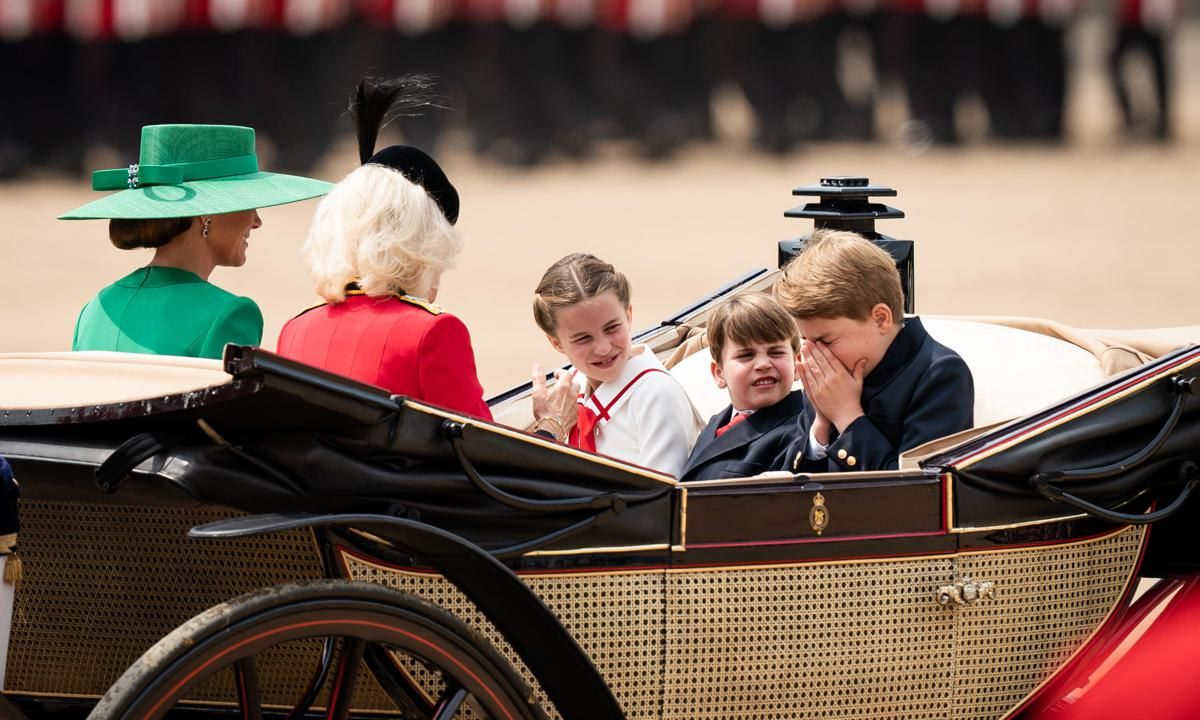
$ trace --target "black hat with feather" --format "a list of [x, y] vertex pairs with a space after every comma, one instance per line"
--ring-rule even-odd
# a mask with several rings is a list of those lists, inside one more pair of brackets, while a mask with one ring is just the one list
[[436, 105], [431, 95], [432, 81], [427, 75], [406, 75], [397, 79], [379, 80], [363, 77], [350, 104], [350, 111], [356, 126], [359, 153], [361, 164], [379, 164], [398, 171], [408, 180], [421, 186], [437, 204], [451, 225], [456, 223], [459, 213], [459, 197], [457, 191], [435, 160], [420, 149], [406, 145], [393, 145], [376, 152], [374, 148], [379, 130], [396, 116], [410, 114], [422, 108]]

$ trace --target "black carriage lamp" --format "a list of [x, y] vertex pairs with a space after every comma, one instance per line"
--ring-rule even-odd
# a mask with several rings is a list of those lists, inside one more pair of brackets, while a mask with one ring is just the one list
[[[914, 242], [907, 240], [900, 240], [875, 232], [876, 219], [904, 218], [904, 211], [879, 203], [870, 202], [872, 197], [895, 197], [898, 191], [888, 187], [871, 185], [868, 178], [852, 176], [821, 177], [819, 184], [797, 187], [791, 192], [795, 196], [817, 196], [820, 202], [806, 204], [786, 211], [784, 217], [813, 219], [816, 230], [824, 228], [857, 232], [881, 247], [894, 258], [900, 275], [905, 301], [905, 313], [915, 313], [915, 295]], [[779, 241], [779, 266], [786, 264], [803, 248], [805, 238]]]

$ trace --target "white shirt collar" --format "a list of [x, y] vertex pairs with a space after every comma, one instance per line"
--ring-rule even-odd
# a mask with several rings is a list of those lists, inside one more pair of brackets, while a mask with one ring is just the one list
[[[609, 415], [629, 398], [631, 391], [621, 392], [632, 382], [649, 369], [665, 371], [665, 368], [647, 345], [634, 345], [630, 351], [630, 356], [622, 370], [617, 377], [601, 384], [590, 395], [586, 394], [586, 377], [584, 377], [584, 393], [579, 400], [596, 412], [601, 406], [608, 411]], [[603, 423], [608, 420], [602, 414], [598, 421]], [[582, 372], [576, 377], [583, 377]]]

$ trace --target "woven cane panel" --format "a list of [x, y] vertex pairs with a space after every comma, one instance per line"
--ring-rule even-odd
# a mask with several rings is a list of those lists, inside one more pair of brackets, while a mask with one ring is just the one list
[[[665, 609], [664, 572], [592, 575], [526, 575], [521, 578], [548, 606], [589, 656], [608, 684], [630, 720], [658, 718], [661, 699], [662, 657], [662, 627]], [[551, 717], [559, 716], [516, 653], [470, 601], [441, 576], [394, 571], [361, 562], [350, 556], [344, 556], [352, 579], [384, 584], [421, 597], [442, 607], [474, 628], [508, 659], [534, 691]]]
[[1082, 645], [1120, 599], [1128, 583], [1145, 536], [1145, 528], [1132, 527], [1102, 540], [1032, 550], [964, 555], [958, 559], [958, 574], [995, 583], [996, 598], [957, 610], [958, 649], [954, 718], [993, 718], [1001, 716], [1019, 702]]
[[953, 678], [952, 645], [953, 615], [933, 603], [933, 589], [952, 575], [951, 558], [925, 560], [675, 573], [668, 577], [669, 612], [663, 718], [679, 720], [753, 718], [946, 718], [949, 707], [948, 691]]
[[[998, 718], [1017, 704], [1087, 639], [1119, 600], [1126, 587], [1144, 537], [1143, 529], [1131, 528], [1100, 540], [1015, 551], [974, 553], [951, 558], [670, 574], [668, 580], [669, 610], [663, 720], [702, 718]], [[967, 607], [939, 607], [934, 600], [934, 589], [963, 577], [994, 582], [996, 597]]]
[[[58, 695], [100, 696], [151, 645], [199, 612], [251, 590], [283, 583], [316, 579], [323, 576], [311, 535], [301, 531], [237, 540], [203, 540], [186, 537], [191, 526], [230, 517], [231, 511], [220, 508], [184, 508], [85, 504], [69, 502], [23, 501], [20, 549], [25, 564], [23, 580], [16, 594], [5, 691]], [[294, 698], [314, 667], [319, 643], [294, 643], [268, 652], [258, 660], [265, 703]], [[231, 674], [225, 673], [204, 684], [193, 698], [223, 701], [233, 699]], [[376, 699], [379, 692], [372, 679], [357, 697]]]

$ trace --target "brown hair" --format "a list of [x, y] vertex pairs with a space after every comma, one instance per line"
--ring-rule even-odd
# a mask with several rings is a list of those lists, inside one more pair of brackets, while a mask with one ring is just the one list
[[191, 227], [192, 217], [180, 218], [136, 219], [111, 219], [109, 225], [109, 237], [113, 245], [119, 249], [156, 248], [164, 246], [176, 237], [184, 233]]
[[720, 363], [723, 350], [729, 340], [745, 345], [753, 343], [770, 343], [786, 341], [792, 345], [793, 354], [799, 351], [800, 336], [795, 322], [779, 303], [765, 293], [754, 292], [738, 294], [720, 303], [714, 308], [707, 321], [707, 337], [710, 351], [715, 362]]
[[856, 233], [846, 231], [816, 230], [806, 242], [800, 254], [783, 269], [773, 288], [773, 295], [793, 317], [800, 318], [835, 318], [844, 317], [859, 321], [866, 320], [875, 304], [883, 303], [889, 306], [897, 323], [903, 319], [903, 294], [899, 275], [894, 261], [888, 253]]
[[608, 291], [614, 292], [622, 305], [628, 309], [630, 301], [630, 288], [626, 277], [611, 265], [587, 253], [572, 253], [554, 263], [544, 274], [535, 291], [533, 306], [535, 323], [547, 334], [553, 335], [557, 329], [556, 312], [562, 308], [569, 307]]

